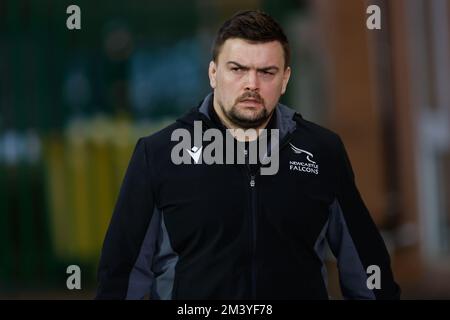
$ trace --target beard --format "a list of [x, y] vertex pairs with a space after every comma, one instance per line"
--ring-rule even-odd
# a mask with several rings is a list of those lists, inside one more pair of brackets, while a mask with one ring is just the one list
[[[255, 128], [259, 127], [269, 119], [271, 115], [266, 108], [264, 100], [257, 92], [253, 92], [249, 91], [238, 97], [233, 105], [230, 110], [227, 110], [220, 104], [222, 111], [230, 121], [239, 127], [246, 129]], [[249, 109], [238, 105], [240, 103], [248, 99], [251, 99], [260, 104], [260, 107], [256, 108]]]

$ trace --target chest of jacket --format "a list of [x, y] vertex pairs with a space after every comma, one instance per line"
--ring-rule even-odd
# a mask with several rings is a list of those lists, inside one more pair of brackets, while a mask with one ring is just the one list
[[156, 201], [160, 210], [164, 213], [165, 221], [175, 249], [186, 250], [187, 246], [194, 243], [198, 246], [210, 244], [212, 238], [226, 243], [230, 243], [242, 236], [251, 238], [256, 229], [259, 235], [276, 232], [294, 243], [301, 241], [312, 246], [328, 218], [329, 208], [334, 196], [334, 179], [332, 163], [319, 149], [293, 137], [279, 152], [279, 167], [277, 173], [272, 175], [261, 175], [259, 169], [256, 173], [244, 164], [219, 164], [195, 163], [174, 165], [168, 157], [164, 163], [170, 163], [168, 168], [158, 170], [157, 197]]

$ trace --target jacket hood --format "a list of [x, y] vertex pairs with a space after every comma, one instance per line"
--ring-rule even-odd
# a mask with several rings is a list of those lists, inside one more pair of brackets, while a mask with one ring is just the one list
[[[279, 136], [281, 140], [288, 134], [293, 132], [296, 128], [297, 123], [295, 119], [297, 117], [301, 117], [301, 115], [292, 109], [280, 103], [278, 103], [275, 110], [276, 114], [276, 118], [275, 129], [279, 129]], [[193, 108], [187, 113], [178, 119], [177, 121], [191, 125], [193, 125], [194, 121], [203, 121], [207, 126], [211, 127], [215, 127], [215, 125], [208, 114], [208, 110], [209, 106], [212, 102], [213, 96], [212, 92], [206, 96], [198, 106]]]

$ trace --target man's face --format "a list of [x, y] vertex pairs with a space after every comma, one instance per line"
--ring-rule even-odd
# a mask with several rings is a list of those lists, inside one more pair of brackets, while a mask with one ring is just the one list
[[290, 67], [285, 68], [284, 54], [282, 45], [277, 41], [262, 43], [252, 43], [236, 37], [225, 41], [216, 62], [210, 61], [209, 72], [210, 83], [214, 91], [214, 103], [218, 105], [220, 115], [226, 118], [226, 122], [242, 128], [257, 128], [268, 121], [281, 95], [285, 92], [290, 74]]

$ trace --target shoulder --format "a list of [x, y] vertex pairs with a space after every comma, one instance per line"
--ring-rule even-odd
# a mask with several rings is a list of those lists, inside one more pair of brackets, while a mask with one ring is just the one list
[[156, 131], [145, 136], [140, 137], [137, 142], [137, 145], [141, 145], [150, 159], [155, 158], [155, 155], [161, 155], [167, 152], [166, 151], [171, 149], [174, 143], [171, 139], [172, 134], [175, 130], [185, 127], [179, 121], [175, 121], [167, 125], [163, 128]]
[[175, 121], [168, 125], [146, 136], [141, 137], [140, 139], [147, 147], [156, 148], [154, 147], [164, 146], [167, 142], [171, 140], [172, 132], [175, 130], [183, 127], [179, 122]]
[[336, 152], [340, 152], [343, 146], [342, 140], [338, 134], [330, 129], [313, 122], [307, 120], [297, 114], [295, 118], [297, 124], [296, 137], [308, 142], [325, 151]]

